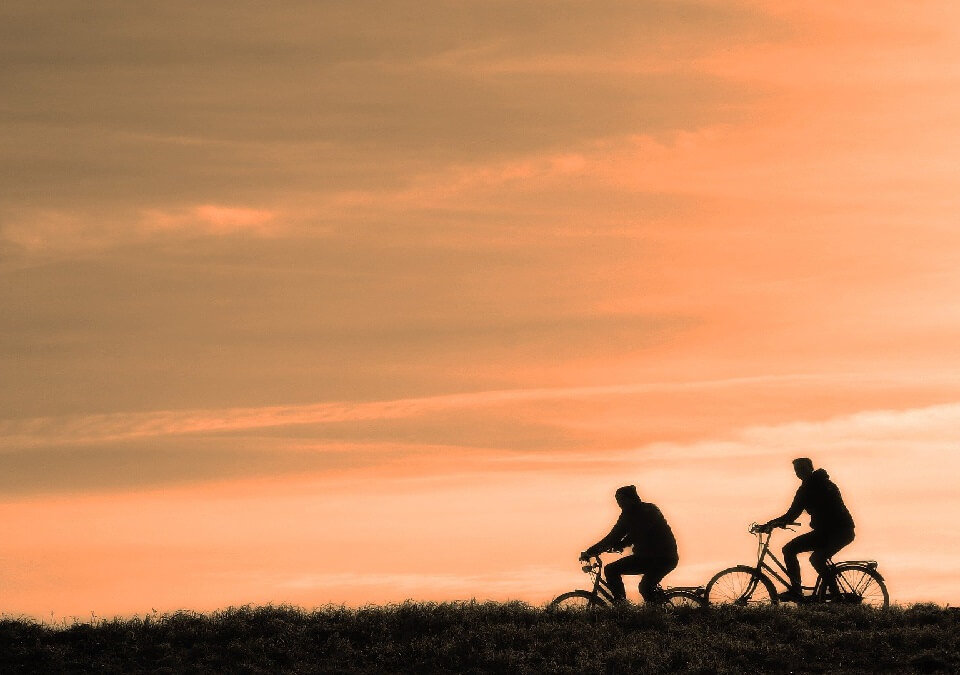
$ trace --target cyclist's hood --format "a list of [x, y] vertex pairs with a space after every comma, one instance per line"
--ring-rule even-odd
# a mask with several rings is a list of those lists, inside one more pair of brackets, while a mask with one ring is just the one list
[[829, 475], [825, 469], [822, 468], [815, 471], [807, 478], [805, 482], [809, 481], [812, 482], [820, 482], [829, 481], [830, 478]]
[[641, 502], [635, 485], [626, 485], [628, 486], [623, 486], [617, 489], [615, 493], [615, 497], [618, 503], [622, 505], [626, 503], [639, 503]]

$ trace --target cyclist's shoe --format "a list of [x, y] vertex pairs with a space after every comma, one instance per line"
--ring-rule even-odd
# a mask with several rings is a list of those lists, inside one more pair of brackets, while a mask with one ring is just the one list
[[778, 600], [781, 602], [803, 603], [805, 599], [801, 592], [792, 589], [778, 594]]

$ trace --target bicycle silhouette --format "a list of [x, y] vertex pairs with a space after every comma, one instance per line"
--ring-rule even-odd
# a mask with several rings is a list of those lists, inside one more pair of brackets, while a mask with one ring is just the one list
[[[560, 594], [549, 604], [553, 607], [577, 608], [594, 607], [608, 607], [615, 604], [614, 597], [602, 574], [603, 563], [599, 555], [594, 555], [581, 567], [582, 571], [592, 578], [592, 590], [579, 589]], [[705, 587], [691, 587], [681, 586], [664, 588], [659, 585], [656, 590], [656, 598], [648, 603], [677, 607], [684, 606], [701, 607], [705, 605]], [[618, 554], [622, 550], [615, 550]]]
[[[790, 584], [786, 567], [770, 548], [772, 530], [753, 523], [748, 531], [758, 537], [758, 555], [755, 566], [739, 565], [718, 572], [707, 585], [705, 591], [706, 603], [712, 605], [728, 604], [745, 606], [750, 605], [777, 604], [779, 600], [774, 579], [789, 590]], [[827, 565], [836, 578], [832, 585], [819, 574], [813, 586], [802, 586], [803, 590], [811, 592], [802, 598], [802, 602], [818, 602], [856, 604], [884, 609], [889, 606], [889, 595], [882, 576], [877, 570], [878, 562], [866, 560], [835, 562], [828, 558]], [[800, 523], [790, 523], [780, 527], [787, 529]]]

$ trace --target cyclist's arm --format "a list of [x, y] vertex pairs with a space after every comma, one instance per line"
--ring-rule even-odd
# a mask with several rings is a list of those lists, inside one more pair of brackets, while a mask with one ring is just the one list
[[623, 515], [621, 515], [609, 533], [595, 544], [584, 551], [586, 555], [596, 555], [602, 552], [618, 547], [622, 541], [626, 538], [627, 533]]
[[801, 485], [796, 494], [787, 512], [781, 516], [773, 519], [766, 523], [767, 526], [781, 526], [787, 523], [796, 521], [805, 508], [805, 501], [803, 493], [803, 486]]

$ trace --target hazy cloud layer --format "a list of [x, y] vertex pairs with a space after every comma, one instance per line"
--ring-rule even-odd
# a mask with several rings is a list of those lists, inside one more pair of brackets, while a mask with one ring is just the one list
[[[842, 410], [857, 412], [868, 400], [874, 405], [899, 405], [905, 396], [902, 381], [853, 375], [810, 374], [718, 380], [583, 387], [483, 391], [386, 401], [317, 403], [308, 405], [118, 413], [0, 421], [0, 496], [98, 491], [124, 491], [209, 480], [297, 475], [351, 476], [377, 469], [400, 475], [422, 470], [427, 474], [513, 472], [543, 466], [554, 470], [606, 470], [613, 466], [710, 466], [771, 456], [780, 452], [765, 440], [772, 428], [794, 448], [816, 448], [817, 454], [858, 450], [861, 454], [901, 448], [899, 429], [906, 426], [914, 437], [926, 423], [928, 437], [944, 444], [946, 424], [955, 413], [955, 382], [949, 378], [910, 393], [909, 400], [946, 403], [906, 412], [879, 410], [816, 421], [794, 422], [799, 404], [816, 418]], [[741, 407], [735, 417], [727, 410], [732, 404]]]
[[[377, 4], [292, 3], [268, 9], [253, 2], [224, 8], [171, 2], [160, 7], [73, 3], [53, 9], [22, 3], [7, 4], [0, 39], [0, 82], [7, 92], [0, 138], [3, 146], [5, 208], [13, 217], [34, 218], [38, 210], [75, 209], [94, 220], [119, 209], [128, 220], [135, 209], [212, 202], [255, 204], [282, 200], [287, 193], [318, 193], [401, 185], [412, 175], [443, 163], [473, 161], [577, 144], [594, 138], [631, 133], [663, 133], [738, 118], [747, 91], [724, 79], [678, 66], [677, 56], [708, 52], [730, 37], [758, 39], [770, 22], [757, 13], [708, 3], [614, 3], [599, 16], [588, 2], [569, 2], [548, 13], [536, 2], [471, 4], [434, 2]], [[589, 64], [584, 70], [540, 67], [556, 57]], [[605, 65], [612, 54], [637, 65], [626, 72]]]
[[[795, 453], [828, 453], [850, 477], [864, 456], [875, 461], [856, 488], [873, 499], [915, 442], [930, 464], [910, 464], [909, 485], [876, 508], [901, 529], [885, 552], [919, 546], [895, 508], [921, 521], [943, 506], [922, 493], [925, 475], [953, 462], [949, 429], [960, 392], [956, 298], [960, 284], [956, 112], [960, 104], [960, 13], [947, 3], [924, 3], [908, 13], [894, 2], [555, 2], [222, 3], [6, 2], [0, 8], [0, 483], [6, 546], [19, 557], [0, 570], [5, 579], [40, 559], [80, 561], [119, 503], [119, 519], [150, 512], [153, 530], [175, 533], [163, 545], [207, 566], [212, 596], [236, 598], [238, 579], [333, 579], [311, 567], [319, 551], [282, 570], [223, 570], [223, 556], [255, 539], [363, 550], [362, 534], [399, 498], [410, 519], [430, 513], [419, 547], [462, 517], [489, 534], [490, 556], [434, 550], [438, 564], [398, 553], [399, 580], [485, 579], [539, 518], [555, 517], [553, 492], [586, 490], [560, 520], [587, 536], [589, 510], [609, 506], [608, 488], [637, 467], [672, 500], [683, 530], [697, 533], [705, 493], [717, 499], [714, 529], [744, 518], [742, 474], [763, 465], [770, 503], [794, 486], [774, 465]], [[131, 541], [103, 545], [90, 560], [109, 556], [150, 571], [143, 524], [130, 520]], [[266, 490], [263, 500], [212, 506], [202, 530], [191, 530], [198, 493]], [[475, 488], [508, 511], [478, 514], [458, 499]], [[100, 570], [87, 569], [77, 587], [108, 589]], [[297, 512], [310, 512], [317, 526], [304, 534], [291, 524]], [[694, 490], [676, 487], [703, 464], [710, 470]], [[550, 555], [564, 555], [555, 532]], [[222, 549], [196, 553], [214, 539]]]
[[[0, 504], [8, 559], [38, 561], [11, 572], [18, 580], [7, 599], [12, 610], [41, 614], [48, 608], [65, 615], [86, 603], [97, 612], [138, 611], [144, 583], [157, 583], [156, 606], [171, 611], [190, 603], [212, 609], [223, 602], [286, 600], [306, 604], [465, 597], [543, 601], [580, 582], [575, 556], [584, 545], [603, 535], [617, 511], [610, 492], [628, 479], [665, 510], [680, 538], [684, 564], [670, 578], [676, 583], [702, 583], [716, 570], [750, 558], [754, 541], [745, 531], [748, 522], [783, 512], [797, 484], [788, 460], [800, 452], [814, 455], [840, 485], [858, 523], [858, 539], [844, 556], [877, 558], [897, 602], [935, 597], [952, 602], [960, 592], [955, 579], [941, 571], [956, 555], [960, 539], [947, 504], [955, 492], [951, 482], [959, 457], [953, 450], [960, 407], [956, 403], [906, 411], [877, 410], [825, 420], [753, 427], [724, 439], [565, 455], [457, 456], [439, 464], [432, 456], [409, 457], [381, 472], [311, 473], [281, 480], [245, 480], [53, 499], [7, 500]], [[61, 566], [52, 562], [75, 551], [96, 564]], [[525, 569], [541, 572], [523, 588], [495, 581], [525, 575]], [[153, 470], [162, 469], [166, 458], [161, 453], [151, 460]], [[391, 579], [402, 585], [402, 591], [383, 587]], [[97, 488], [110, 489], [109, 478], [101, 477]], [[916, 528], [917, 514], [924, 515], [925, 528]], [[348, 558], [351, 576], [340, 576]], [[91, 466], [109, 461], [105, 452]], [[389, 561], [375, 553], [391, 550]], [[50, 585], [53, 576], [66, 586]]]

